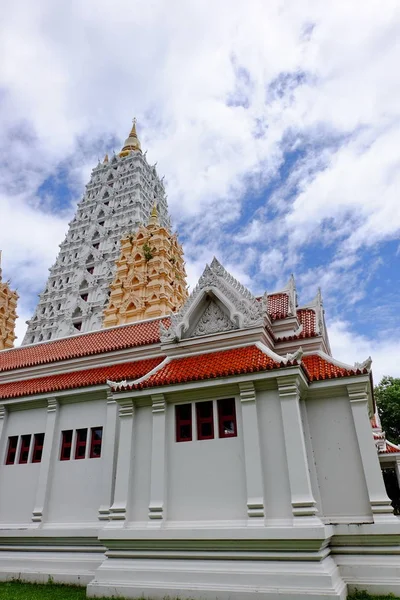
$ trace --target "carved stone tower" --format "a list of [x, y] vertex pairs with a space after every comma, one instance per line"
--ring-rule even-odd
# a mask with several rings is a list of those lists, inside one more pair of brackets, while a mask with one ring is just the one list
[[108, 327], [145, 319], [167, 315], [178, 310], [187, 298], [186, 275], [184, 267], [183, 250], [176, 237], [160, 224], [156, 207], [154, 205], [148, 225], [140, 227], [136, 234], [123, 238], [121, 242], [121, 255], [118, 261], [114, 282], [110, 285], [111, 291], [109, 304], [104, 313], [104, 326]]
[[2, 282], [1, 257], [1, 250], [0, 253], [0, 350], [7, 349], [13, 347], [14, 341], [16, 337], [15, 334], [15, 323], [17, 316], [16, 311], [18, 295], [16, 291], [12, 291], [8, 283]]
[[94, 168], [82, 200], [78, 203], [77, 212], [69, 225], [69, 229], [55, 263], [50, 269], [49, 277], [32, 319], [28, 323], [28, 329], [22, 344], [27, 344], [70, 335], [80, 331], [85, 332], [101, 328], [104, 308], [108, 305], [109, 287], [114, 278], [116, 261], [120, 253], [120, 240], [124, 235], [134, 232], [142, 224], [147, 223], [153, 206], [157, 206], [161, 226], [169, 232], [170, 224], [164, 186], [156, 172], [155, 166], [150, 166], [142, 152], [134, 121], [132, 129], [120, 153], [109, 160], [108, 156]]

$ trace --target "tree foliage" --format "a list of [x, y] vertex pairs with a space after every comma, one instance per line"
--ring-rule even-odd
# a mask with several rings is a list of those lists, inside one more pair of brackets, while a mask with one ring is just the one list
[[375, 387], [374, 392], [382, 427], [386, 434], [386, 438], [390, 441], [396, 444], [400, 444], [400, 378], [396, 378], [384, 376], [379, 384]]

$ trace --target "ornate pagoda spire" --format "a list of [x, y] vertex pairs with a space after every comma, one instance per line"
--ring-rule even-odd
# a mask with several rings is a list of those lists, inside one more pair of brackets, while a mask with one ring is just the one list
[[125, 237], [121, 240], [121, 256], [116, 262], [117, 267], [114, 280], [110, 287], [110, 294], [109, 303], [104, 312], [103, 327], [109, 327], [124, 324], [140, 320], [168, 315], [178, 310], [184, 303], [188, 295], [187, 290], [182, 246], [178, 241], [176, 235], [172, 235], [166, 228], [160, 225], [157, 207], [153, 206], [148, 225], [140, 227], [136, 234]]
[[0, 350], [6, 349], [12, 347], [15, 339], [15, 322], [17, 317], [16, 310], [18, 296], [17, 292], [11, 290], [8, 282], [4, 283], [2, 281], [1, 258], [1, 250], [0, 252]]
[[141, 152], [141, 147], [140, 142], [137, 135], [136, 128], [136, 118], [134, 118], [132, 128], [128, 137], [125, 141], [124, 145], [122, 149], [119, 154], [119, 157], [123, 157], [128, 155], [132, 151], [137, 151]]

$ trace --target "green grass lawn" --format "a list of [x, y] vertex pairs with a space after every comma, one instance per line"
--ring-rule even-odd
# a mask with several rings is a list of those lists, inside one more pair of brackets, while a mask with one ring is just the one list
[[[0, 583], [0, 600], [85, 600], [86, 596], [85, 587], [80, 587], [50, 584], [44, 585], [40, 585], [13, 581], [11, 582]], [[371, 596], [362, 592], [359, 592], [348, 597], [348, 600], [400, 600], [400, 598], [392, 596]], [[102, 600], [112, 600], [103, 598]]]

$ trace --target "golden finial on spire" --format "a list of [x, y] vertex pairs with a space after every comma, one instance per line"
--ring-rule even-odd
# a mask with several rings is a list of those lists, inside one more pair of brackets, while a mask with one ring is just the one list
[[109, 162], [109, 158], [107, 153], [106, 153], [103, 161], [103, 165], [104, 163], [108, 163]]
[[156, 203], [155, 203], [151, 212], [148, 225], [159, 225], [158, 214], [157, 206]]
[[141, 147], [140, 142], [137, 135], [136, 126], [136, 118], [134, 118], [132, 127], [130, 133], [128, 137], [125, 141], [125, 143], [119, 155], [121, 157], [127, 156], [132, 151], [137, 151], [141, 152]]

